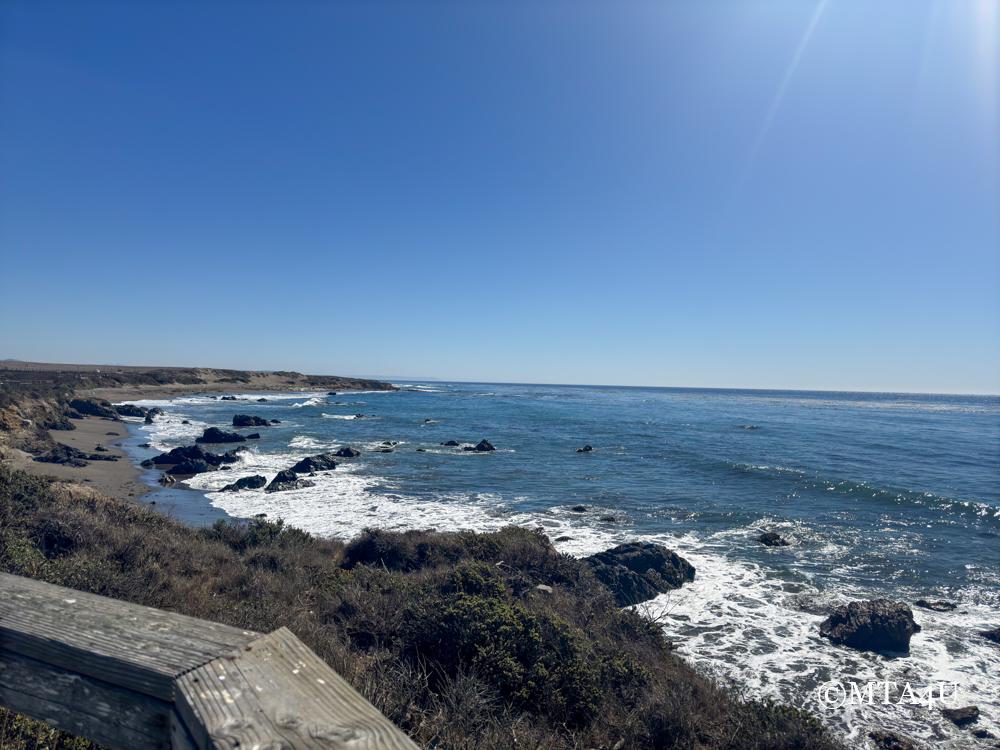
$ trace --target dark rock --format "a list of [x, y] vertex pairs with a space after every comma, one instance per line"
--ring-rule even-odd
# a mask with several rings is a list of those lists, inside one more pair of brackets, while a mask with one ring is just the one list
[[85, 452], [67, 445], [57, 443], [53, 448], [46, 453], [33, 459], [35, 462], [59, 464], [80, 467], [86, 466], [88, 461], [118, 461], [117, 456], [94, 453], [89, 454]]
[[463, 451], [486, 452], [495, 451], [495, 448], [488, 440], [484, 439], [477, 444], [471, 447], [467, 446], [463, 447]]
[[265, 490], [267, 492], [274, 492], [291, 490], [305, 488], [315, 486], [313, 482], [301, 479], [292, 470], [283, 470], [277, 474]]
[[909, 653], [910, 636], [921, 631], [920, 626], [914, 621], [910, 607], [904, 603], [881, 599], [857, 601], [836, 608], [820, 626], [820, 635], [829, 639], [834, 643], [844, 645], [861, 650], [880, 652]]
[[687, 561], [672, 551], [653, 543], [631, 542], [582, 559], [592, 568], [597, 578], [611, 590], [619, 606], [630, 606], [653, 598], [659, 594], [678, 588], [686, 582], [694, 580], [695, 568]]
[[923, 599], [919, 599], [915, 602], [915, 606], [933, 611], [942, 612], [954, 611], [958, 606], [954, 603], [941, 600], [935, 601], [931, 601]]
[[220, 400], [225, 401], [238, 401], [237, 397], [231, 395], [221, 396]]
[[164, 473], [158, 478], [158, 483], [162, 486], [172, 486], [176, 483], [176, 479], [168, 473]]
[[247, 440], [256, 440], [261, 439], [261, 437], [260, 433], [252, 433], [245, 436]]
[[906, 738], [893, 733], [879, 730], [869, 731], [869, 738], [872, 739], [874, 746], [879, 750], [918, 750], [918, 748], [913, 742]]
[[333, 470], [337, 467], [336, 455], [332, 453], [326, 453], [304, 458], [291, 467], [290, 471], [297, 474], [301, 474]]
[[428, 451], [424, 448], [416, 448], [415, 452], [426, 452]]
[[112, 431], [108, 431], [107, 433], [106, 431], [106, 436], [120, 436], [120, 433]]
[[979, 728], [971, 730], [971, 734], [975, 737], [979, 739], [992, 739], [996, 737], [989, 731], [983, 728]]
[[76, 426], [65, 416], [61, 416], [57, 418], [47, 420], [42, 423], [42, 427], [49, 430], [64, 431], [71, 431], [76, 429]]
[[348, 446], [345, 446], [336, 451], [335, 456], [342, 458], [354, 458], [360, 456], [360, 451]]
[[462, 444], [455, 440], [448, 440], [450, 441], [440, 443], [440, 445], [448, 447], [458, 447]]
[[381, 445], [389, 447], [393, 447], [397, 445], [398, 445], [398, 441], [387, 440], [382, 442]]
[[175, 464], [189, 459], [206, 460], [207, 453], [198, 445], [184, 446], [178, 447], [149, 459], [150, 463], [158, 465], [167, 464]]
[[241, 478], [235, 482], [222, 487], [220, 491], [228, 492], [249, 489], [259, 489], [264, 487], [267, 483], [266, 477], [259, 475], [254, 475]]
[[789, 546], [789, 542], [776, 532], [764, 532], [757, 537], [757, 541], [765, 546], [774, 547], [778, 547]]
[[338, 395], [337, 392], [333, 391], [329, 391], [327, 394], [327, 396], [336, 396]]
[[191, 475], [203, 473], [215, 470], [216, 466], [202, 459], [187, 459], [170, 467], [167, 471], [168, 474], [177, 475]]
[[593, 449], [594, 450], [592, 446], [588, 444], [576, 450], [577, 453], [584, 453], [593, 452]]
[[222, 443], [243, 442], [247, 439], [237, 433], [227, 432], [215, 427], [205, 428], [202, 436], [197, 438], [195, 442], [202, 443]]
[[278, 424], [282, 423], [281, 422], [280, 420], [276, 419], [271, 419], [269, 421], [271, 425]]
[[137, 406], [132, 404], [118, 404], [114, 408], [118, 415], [126, 417], [145, 418], [148, 411], [146, 408]]
[[140, 466], [146, 468], [153, 468], [155, 464], [152, 459], [146, 459], [140, 462]]
[[602, 522], [611, 523], [617, 523], [618, 519], [612, 515], [603, 515], [598, 520]]
[[983, 637], [995, 643], [1000, 644], [1000, 626], [978, 633]]
[[382, 448], [378, 451], [381, 453], [392, 453], [395, 451], [391, 448]]
[[269, 426], [270, 422], [266, 419], [257, 416], [241, 414], [236, 414], [232, 420], [232, 426], [237, 427]]
[[262, 397], [257, 399], [257, 402], [261, 403], [265, 403], [269, 400], [266, 398], [264, 398]]
[[553, 540], [556, 542], [563, 542], [572, 540], [572, 536], [562, 535], [557, 537]]
[[431, 418], [425, 418], [423, 421], [425, 424], [434, 422], [435, 421]]
[[182, 420], [181, 424], [190, 424], [190, 421], [188, 420]]
[[100, 445], [96, 445], [94, 450], [97, 452], [108, 452], [108, 449]]
[[575, 505], [570, 508], [570, 511], [576, 513], [582, 513], [586, 512], [590, 509], [585, 505], [579, 504], [581, 505]]
[[354, 415], [354, 419], [361, 419], [365, 418], [365, 415], [360, 413]]
[[74, 409], [67, 408], [66, 412], [66, 416], [71, 419], [80, 420], [84, 419], [85, 415], [82, 414]]
[[980, 713], [978, 706], [967, 706], [959, 708], [943, 708], [942, 713], [944, 717], [953, 722], [956, 726], [963, 727], [967, 726], [978, 721]]
[[92, 399], [81, 399], [72, 399], [69, 403], [70, 408], [84, 415], [101, 417], [118, 420], [118, 413], [110, 402], [104, 400]]
[[157, 407], [153, 407], [155, 408], [147, 410], [145, 416], [144, 420], [145, 424], [152, 424], [157, 416], [160, 416], [164, 414], [163, 410]]

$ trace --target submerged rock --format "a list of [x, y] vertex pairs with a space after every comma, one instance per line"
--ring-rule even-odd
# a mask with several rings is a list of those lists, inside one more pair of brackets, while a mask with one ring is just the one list
[[760, 534], [757, 538], [758, 542], [766, 546], [775, 547], [789, 546], [789, 543], [786, 539], [776, 532], [771, 531]]
[[576, 513], [584, 513], [589, 510], [588, 506], [580, 504], [571, 507], [569, 511]]
[[210, 427], [205, 429], [202, 435], [196, 439], [196, 443], [222, 443], [245, 442], [246, 438], [239, 434], [231, 432], [227, 432], [215, 427]]
[[463, 451], [478, 452], [489, 452], [497, 450], [488, 440], [484, 439], [474, 446], [467, 446], [463, 447]]
[[911, 609], [904, 603], [891, 601], [886, 598], [853, 602], [836, 608], [820, 626], [820, 635], [829, 639], [834, 643], [862, 650], [881, 652], [908, 653], [911, 636], [922, 629], [914, 620]]
[[336, 451], [334, 455], [341, 458], [353, 458], [357, 457], [361, 455], [360, 451], [348, 446], [345, 446]]
[[653, 598], [659, 594], [678, 588], [686, 582], [693, 581], [695, 576], [695, 568], [686, 560], [667, 548], [650, 543], [632, 541], [583, 559], [591, 568], [598, 579], [611, 590], [619, 606], [630, 606]]
[[953, 722], [956, 726], [963, 727], [967, 726], [978, 721], [980, 713], [978, 706], [968, 706], [959, 708], [945, 708], [941, 710], [944, 717]]
[[290, 470], [283, 470], [277, 474], [271, 482], [265, 489], [266, 493], [306, 488], [315, 486], [314, 482], [298, 478], [297, 474]]
[[253, 475], [251, 476], [243, 477], [232, 483], [224, 486], [220, 491], [227, 492], [238, 491], [246, 489], [259, 489], [264, 487], [267, 483], [266, 477], [259, 475]]
[[303, 458], [288, 470], [297, 474], [303, 474], [336, 469], [337, 463], [335, 460], [337, 454], [329, 453]]
[[954, 603], [941, 600], [935, 601], [931, 601], [923, 599], [919, 599], [915, 602], [915, 606], [933, 611], [942, 612], [954, 611], [958, 606]]
[[232, 426], [237, 427], [269, 426], [270, 422], [266, 419], [257, 416], [241, 414], [236, 414], [232, 420]]

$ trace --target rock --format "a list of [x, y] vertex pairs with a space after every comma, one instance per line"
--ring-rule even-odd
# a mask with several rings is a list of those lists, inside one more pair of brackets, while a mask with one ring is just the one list
[[188, 420], [182, 420], [181, 424], [189, 425], [190, 423], [190, 421]]
[[423, 421], [425, 424], [432, 423], [435, 421], [431, 418], [425, 418]]
[[577, 453], [584, 453], [593, 452], [593, 449], [594, 450], [592, 446], [588, 444], [576, 450]]
[[881, 652], [908, 653], [911, 636], [922, 629], [913, 619], [912, 612], [907, 604], [884, 599], [856, 601], [836, 608], [820, 626], [820, 635], [829, 639], [834, 643], [862, 650]]
[[176, 448], [149, 459], [150, 463], [158, 465], [165, 464], [175, 464], [190, 459], [194, 459], [205, 460], [207, 454], [199, 445], [192, 446], [184, 446]]
[[333, 391], [329, 391], [327, 394], [327, 396], [334, 396], [334, 397], [338, 395], [337, 392]]
[[1000, 626], [984, 631], [980, 631], [979, 635], [991, 641], [994, 643], [1000, 644]]
[[951, 721], [958, 727], [964, 727], [970, 724], [977, 722], [980, 714], [978, 706], [967, 706], [959, 708], [943, 708], [942, 711], [943, 716]]
[[[42, 423], [42, 427], [49, 430], [64, 431], [71, 431], [77, 428], [66, 416], [61, 416], [56, 418], [46, 420]], [[25, 428], [31, 428], [32, 421], [26, 419], [21, 421], [21, 426]]]
[[221, 396], [220, 400], [225, 401], [238, 401], [237, 397], [231, 395]]
[[994, 735], [990, 731], [983, 728], [976, 728], [978, 729], [971, 730], [971, 734], [975, 737], [979, 739], [993, 739]]
[[247, 439], [237, 433], [227, 432], [215, 427], [205, 428], [202, 436], [196, 439], [196, 443], [224, 443], [243, 442]]
[[94, 453], [89, 454], [85, 452], [67, 445], [57, 443], [54, 447], [44, 454], [33, 458], [35, 462], [59, 464], [77, 467], [86, 466], [88, 461], [118, 461], [117, 456]]
[[232, 426], [237, 427], [269, 426], [270, 422], [266, 419], [257, 416], [241, 414], [236, 414], [232, 420]]
[[354, 458], [360, 456], [360, 451], [348, 446], [345, 446], [336, 451], [335, 456], [342, 458]]
[[392, 453], [395, 451], [391, 448], [382, 448], [378, 451], [381, 453]]
[[397, 445], [398, 445], [398, 441], [387, 440], [382, 442], [381, 445], [389, 447], [393, 447]]
[[572, 540], [572, 536], [562, 535], [557, 537], [553, 540], [556, 542], [563, 542]]
[[257, 402], [261, 403], [265, 403], [269, 400], [266, 398], [264, 398], [262, 397], [257, 399]]
[[609, 523], [617, 523], [618, 519], [612, 515], [606, 515], [599, 517], [598, 521]]
[[590, 566], [597, 578], [609, 588], [620, 606], [630, 606], [653, 598], [659, 594], [678, 588], [686, 582], [694, 581], [695, 569], [689, 562], [665, 547], [645, 542], [631, 542], [582, 559]]
[[259, 475], [243, 477], [235, 482], [222, 487], [220, 491], [227, 492], [238, 491], [246, 489], [259, 489], [264, 487], [267, 483], [266, 477]]
[[576, 513], [583, 513], [589, 510], [588, 506], [580, 504], [579, 505], [575, 505], [570, 508], [570, 511]]
[[119, 416], [139, 418], [145, 418], [148, 410], [142, 407], [137, 406], [133, 404], [120, 404], [113, 407]]
[[97, 452], [108, 452], [108, 449], [100, 445], [98, 445], [93, 449]]
[[193, 475], [207, 472], [215, 470], [216, 466], [205, 460], [193, 458], [182, 461], [170, 467], [167, 471], [168, 474], [177, 475]]
[[355, 414], [353, 418], [356, 419], [361, 419], [365, 418], [365, 415], [360, 413], [356, 414]]
[[299, 479], [295, 472], [288, 470], [283, 470], [277, 474], [271, 482], [265, 489], [266, 493], [299, 489], [315, 486], [315, 484], [307, 480]]
[[144, 420], [145, 424], [152, 424], [157, 416], [160, 416], [164, 414], [163, 410], [155, 406], [154, 408], [147, 410], [145, 416]]
[[168, 473], [164, 473], [158, 478], [158, 483], [163, 486], [171, 486], [175, 484], [176, 480], [173, 476]]
[[495, 447], [487, 440], [483, 438], [479, 443], [472, 447], [468, 446], [463, 447], [463, 451], [486, 452], [496, 451]]
[[67, 408], [66, 412], [66, 416], [71, 419], [82, 420], [86, 416], [71, 408]]
[[416, 448], [415, 452], [426, 452], [428, 451], [424, 448]]
[[282, 423], [281, 422], [280, 420], [276, 419], [271, 419], [269, 421], [271, 425], [278, 424]]
[[245, 436], [247, 440], [257, 440], [261, 439], [261, 437], [260, 433], [252, 433]]
[[108, 431], [107, 433], [106, 431], [106, 436], [120, 436], [120, 433], [113, 431]]
[[789, 542], [776, 532], [770, 531], [772, 532], [764, 532], [757, 537], [757, 541], [765, 546], [774, 547], [778, 547], [789, 546]]
[[941, 600], [935, 601], [931, 601], [923, 599], [919, 599], [915, 602], [915, 606], [933, 611], [942, 612], [954, 611], [958, 606], [954, 603]]
[[102, 417], [117, 420], [119, 416], [113, 405], [109, 401], [94, 399], [72, 399], [69, 403], [69, 407], [82, 415]]
[[288, 470], [296, 474], [301, 474], [332, 470], [336, 468], [337, 462], [335, 461], [336, 455], [332, 453], [327, 453], [303, 458]]
[[869, 737], [878, 750], [918, 750], [918, 748], [913, 742], [906, 738], [893, 733], [879, 730], [869, 732]]
[[450, 441], [440, 443], [440, 445], [447, 447], [458, 447], [462, 444], [455, 440], [448, 440]]

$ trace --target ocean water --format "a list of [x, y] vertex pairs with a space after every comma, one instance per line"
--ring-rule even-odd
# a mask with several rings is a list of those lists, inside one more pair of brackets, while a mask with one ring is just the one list
[[[942, 718], [940, 708], [896, 703], [827, 708], [817, 690], [831, 680], [958, 684], [956, 703], [979, 705], [983, 715], [978, 725], [1000, 736], [1000, 648], [977, 635], [977, 631], [1000, 624], [1000, 397], [436, 383], [403, 383], [399, 392], [263, 394], [269, 401], [221, 402], [202, 395], [135, 404], [163, 407], [168, 414], [153, 425], [132, 424], [128, 447], [136, 461], [193, 440], [206, 425], [228, 426], [235, 412], [279, 419], [232, 468], [192, 478], [189, 491], [159, 489], [147, 497], [192, 523], [264, 513], [318, 534], [348, 537], [367, 527], [490, 530], [509, 524], [544, 528], [562, 552], [582, 556], [630, 539], [651, 540], [674, 548], [697, 567], [695, 583], [640, 606], [659, 621], [685, 658], [719, 679], [741, 685], [749, 696], [770, 697], [808, 708], [859, 746], [870, 727], [895, 729], [945, 748], [991, 747]], [[818, 625], [830, 605], [877, 595], [903, 600], [946, 599], [960, 605], [954, 612], [913, 611], [924, 631], [914, 636], [909, 657], [889, 658], [834, 646], [818, 636]], [[219, 487], [249, 473], [272, 475], [302, 457], [344, 445], [360, 448], [362, 456], [314, 478], [314, 488], [270, 494], [259, 491], [220, 494]], [[479, 455], [439, 445], [452, 439], [473, 444], [485, 436], [498, 450]], [[777, 530], [792, 542], [790, 547], [770, 549], [755, 541], [762, 530]], [[399, 441], [392, 453], [379, 453], [383, 441]], [[594, 446], [593, 453], [576, 453], [585, 443]]]

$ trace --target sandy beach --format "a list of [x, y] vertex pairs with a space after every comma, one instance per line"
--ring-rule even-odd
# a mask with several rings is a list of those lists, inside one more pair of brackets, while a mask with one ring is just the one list
[[75, 431], [50, 430], [49, 434], [54, 441], [88, 452], [94, 452], [98, 446], [106, 449], [108, 454], [119, 457], [117, 461], [92, 461], [83, 467], [37, 462], [28, 454], [22, 451], [11, 451], [11, 464], [33, 474], [85, 484], [113, 497], [139, 497], [149, 491], [149, 487], [140, 481], [140, 472], [118, 444], [128, 436], [127, 426], [123, 423], [96, 417], [87, 417], [81, 420], [74, 420]]

